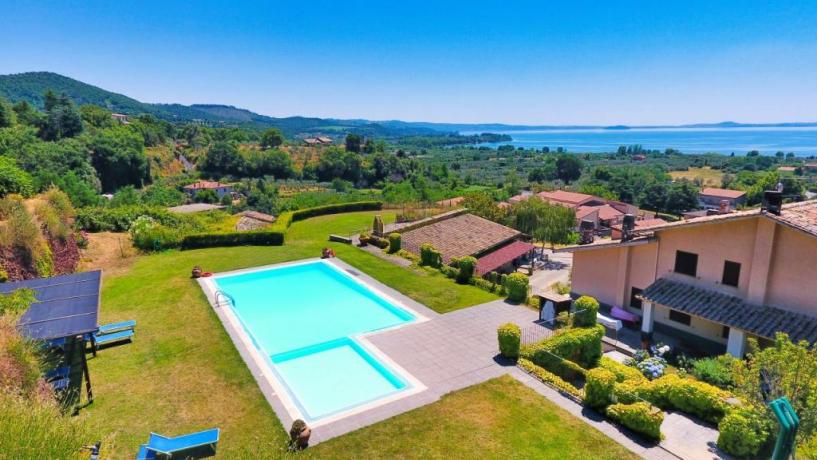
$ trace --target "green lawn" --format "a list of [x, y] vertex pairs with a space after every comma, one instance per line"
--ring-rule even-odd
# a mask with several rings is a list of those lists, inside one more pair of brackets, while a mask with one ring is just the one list
[[[172, 435], [214, 426], [222, 428], [221, 458], [244, 458], [243, 444], [253, 446], [255, 458], [262, 451], [275, 458], [286, 434], [205, 298], [197, 283], [189, 277], [192, 266], [199, 265], [205, 270], [216, 272], [318, 256], [322, 247], [331, 245], [343, 260], [435, 310], [444, 312], [496, 299], [494, 295], [470, 286], [460, 286], [440, 275], [400, 267], [353, 247], [326, 242], [329, 233], [347, 234], [370, 225], [374, 212], [317, 217], [293, 224], [288, 233], [286, 245], [281, 247], [243, 247], [167, 252], [138, 258], [128, 274], [104, 279], [100, 322], [130, 319], [137, 320], [135, 343], [104, 350], [89, 362], [96, 402], [80, 413], [102, 433], [110, 434], [106, 440], [106, 457], [132, 458], [139, 444], [145, 442], [150, 431]], [[394, 217], [384, 213], [387, 220]]]
[[315, 458], [414, 458], [418, 459], [441, 458], [464, 459], [489, 458], [584, 459], [633, 459], [638, 457], [511, 377], [504, 376], [447, 395], [437, 402], [397, 416], [377, 424], [322, 443], [307, 451]]

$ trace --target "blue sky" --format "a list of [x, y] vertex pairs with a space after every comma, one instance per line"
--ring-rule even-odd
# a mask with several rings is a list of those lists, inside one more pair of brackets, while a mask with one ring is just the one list
[[0, 7], [0, 27], [4, 37], [0, 52], [0, 74], [47, 69], [148, 102], [225, 103], [274, 116], [304, 115], [308, 116], [453, 122], [495, 122], [536, 124], [652, 124], [724, 121], [817, 121], [817, 2], [681, 1], [602, 2], [598, 1], [468, 2], [343, 2], [135, 1], [62, 1], [38, 2], [5, 0]]

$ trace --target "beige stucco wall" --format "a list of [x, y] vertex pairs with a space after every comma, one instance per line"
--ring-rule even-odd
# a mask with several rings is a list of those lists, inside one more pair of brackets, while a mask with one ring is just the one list
[[778, 307], [801, 312], [817, 317], [817, 239], [801, 232], [778, 224], [772, 255], [772, 262], [770, 266], [766, 296], [766, 304]]
[[622, 248], [614, 248], [610, 249], [600, 249], [589, 251], [576, 251], [573, 256], [573, 267], [571, 283], [571, 288], [574, 292], [595, 297], [598, 301], [611, 305], [615, 303], [616, 293], [616, 278], [618, 271], [619, 252]]
[[673, 321], [669, 319], [669, 313], [670, 309], [660, 305], [656, 305], [655, 310], [655, 321], [661, 323], [665, 324], [673, 328], [701, 336], [718, 343], [726, 343], [728, 340], [722, 337], [723, 326], [714, 322], [703, 319], [698, 317], [692, 316], [691, 321], [689, 326]]
[[[748, 287], [757, 228], [757, 218], [678, 228], [668, 231], [657, 232], [659, 240], [659, 255], [657, 271], [657, 278], [669, 278], [734, 295], [745, 297]], [[698, 254], [697, 276], [695, 278], [685, 275], [673, 273], [676, 255], [679, 250]], [[727, 260], [740, 263], [741, 267], [738, 288], [721, 285], [724, 265]]]

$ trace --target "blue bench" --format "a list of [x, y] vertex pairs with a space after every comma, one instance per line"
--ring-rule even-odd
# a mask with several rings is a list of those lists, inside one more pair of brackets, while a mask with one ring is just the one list
[[103, 325], [98, 328], [97, 334], [107, 334], [119, 331], [126, 330], [135, 330], [136, 320], [129, 320], [125, 321]]
[[219, 440], [220, 430], [217, 428], [175, 437], [166, 437], [151, 432], [148, 442], [140, 446], [136, 459], [139, 460], [153, 460], [159, 458], [203, 458], [215, 455], [216, 451], [216, 447]]
[[135, 329], [136, 321], [132, 320], [103, 325], [99, 327], [97, 331], [90, 335], [90, 339], [92, 343], [93, 353], [95, 357], [99, 347], [103, 345], [108, 345], [120, 342], [132, 341], [135, 333]]

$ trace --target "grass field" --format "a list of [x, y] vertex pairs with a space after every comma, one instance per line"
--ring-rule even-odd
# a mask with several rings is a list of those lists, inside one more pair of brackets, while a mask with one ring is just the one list
[[697, 179], [701, 181], [702, 185], [713, 187], [721, 187], [722, 183], [723, 174], [720, 170], [716, 170], [709, 167], [695, 168], [691, 167], [686, 171], [672, 171], [669, 173], [673, 179], [686, 179], [692, 181]]
[[[109, 433], [107, 456], [129, 458], [152, 431], [172, 435], [213, 426], [222, 428], [221, 457], [241, 458], [241, 445], [278, 447], [284, 444], [285, 433], [195, 281], [189, 278], [193, 265], [200, 265], [204, 270], [216, 272], [318, 256], [322, 247], [332, 245], [340, 258], [386, 284], [440, 312], [448, 311], [493, 300], [496, 296], [471, 286], [458, 285], [443, 276], [397, 266], [353, 247], [325, 242], [330, 233], [348, 234], [369, 225], [375, 212], [316, 217], [293, 224], [288, 233], [286, 245], [281, 247], [243, 247], [167, 252], [139, 257], [120, 275], [106, 276], [103, 282], [101, 322], [131, 319], [137, 320], [135, 343], [104, 350], [89, 362], [96, 402], [80, 413], [103, 433]], [[394, 215], [384, 214], [388, 221]]]

